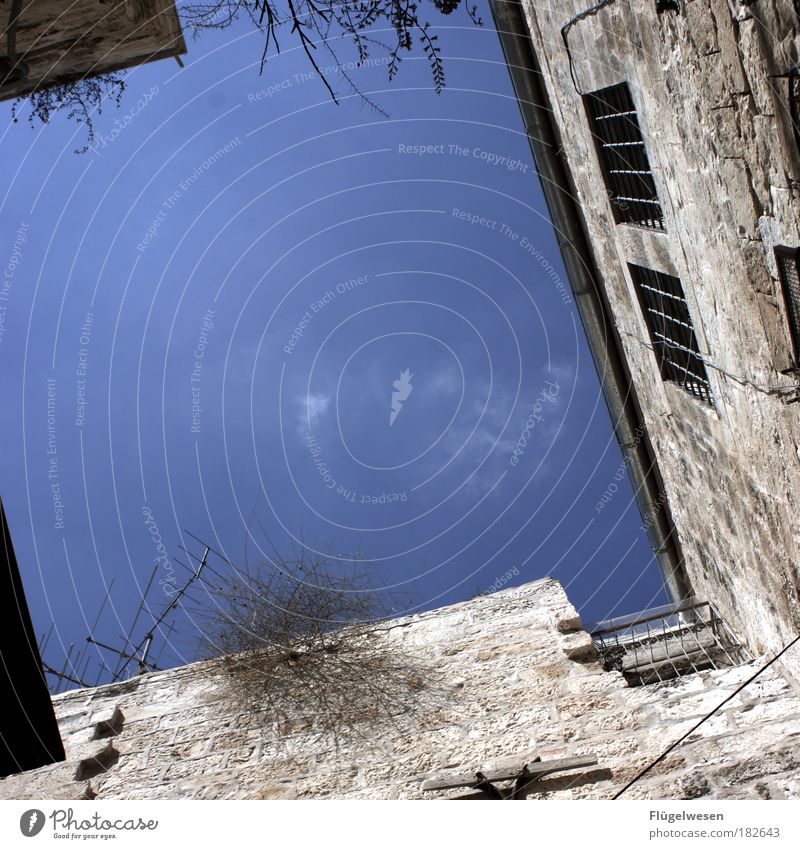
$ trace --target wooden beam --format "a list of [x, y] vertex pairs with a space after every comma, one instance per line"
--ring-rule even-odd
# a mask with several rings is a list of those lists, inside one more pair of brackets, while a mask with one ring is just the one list
[[597, 756], [589, 755], [545, 761], [535, 761], [521, 764], [515, 767], [507, 767], [501, 770], [489, 771], [479, 770], [471, 774], [462, 773], [451, 777], [426, 779], [422, 784], [422, 791], [428, 791], [454, 789], [467, 786], [474, 787], [481, 783], [480, 772], [484, 781], [490, 782], [512, 780], [522, 777], [533, 779], [538, 779], [550, 773], [598, 765]]

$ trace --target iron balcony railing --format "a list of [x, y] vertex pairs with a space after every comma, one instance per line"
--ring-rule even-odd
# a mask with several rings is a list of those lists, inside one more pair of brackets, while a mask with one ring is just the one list
[[650, 684], [709, 669], [717, 669], [740, 665], [752, 659], [710, 603], [689, 599], [677, 605], [667, 605], [647, 610], [636, 614], [595, 623], [587, 627], [605, 669], [620, 671], [631, 686]]

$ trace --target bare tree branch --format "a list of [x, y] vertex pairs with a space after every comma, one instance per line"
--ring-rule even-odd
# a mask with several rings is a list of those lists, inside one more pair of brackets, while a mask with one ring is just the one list
[[373, 585], [370, 567], [354, 565], [352, 556], [317, 555], [303, 546], [289, 558], [273, 558], [272, 562], [234, 570], [225, 586], [209, 589], [208, 600], [199, 613], [204, 624], [203, 655], [221, 658], [226, 697], [241, 705], [244, 711], [263, 710], [265, 722], [288, 727], [301, 721], [328, 737], [353, 732], [365, 738], [377, 721], [397, 723], [419, 711], [432, 708], [442, 694], [435, 675], [426, 662], [401, 646], [387, 621], [393, 613], [390, 596]]
[[[431, 35], [428, 15], [420, 9], [449, 16], [463, 5], [470, 20], [479, 27], [483, 23], [477, 12], [477, 6], [468, 6], [468, 0], [217, 0], [217, 2], [188, 2], [181, 8], [181, 15], [187, 27], [196, 32], [212, 28], [216, 29], [228, 27], [244, 16], [248, 16], [265, 35], [261, 59], [262, 72], [272, 44], [280, 52], [276, 36], [279, 29], [286, 27], [301, 47], [334, 101], [338, 101], [332, 87], [321, 72], [313, 53], [319, 43], [323, 43], [336, 55], [331, 43], [345, 38], [352, 41], [356, 49], [359, 65], [368, 59], [368, 45], [381, 44], [369, 35], [370, 31], [387, 25], [395, 31], [395, 44], [390, 47], [381, 45], [387, 53], [390, 80], [396, 75], [403, 55], [413, 53], [418, 46], [430, 65], [435, 91], [440, 94], [445, 85], [444, 67], [436, 35]], [[309, 33], [315, 33], [319, 38], [311, 38]]]
[[[445, 86], [444, 64], [436, 35], [431, 33], [427, 15], [420, 11], [420, 2], [428, 11], [449, 15], [463, 5], [470, 20], [476, 25], [483, 25], [475, 6], [468, 6], [468, 0], [207, 0], [203, 2], [187, 1], [179, 9], [184, 26], [196, 35], [211, 30], [224, 30], [245, 18], [264, 36], [259, 69], [263, 72], [271, 50], [280, 53], [279, 32], [284, 31], [299, 46], [334, 102], [340, 103], [334, 87], [320, 67], [315, 54], [320, 44], [333, 57], [338, 73], [350, 90], [381, 115], [387, 115], [375, 102], [362, 92], [344, 68], [334, 45], [343, 40], [352, 40], [357, 56], [356, 65], [368, 62], [370, 49], [377, 48], [387, 55], [389, 80], [396, 76], [403, 56], [412, 54], [418, 46], [429, 63], [435, 92], [441, 93]], [[12, 113], [15, 121], [22, 104], [28, 102], [32, 108], [28, 118], [33, 127], [37, 121], [47, 123], [55, 113], [64, 111], [69, 119], [86, 125], [88, 137], [86, 144], [76, 152], [87, 152], [95, 138], [93, 118], [102, 111], [102, 104], [109, 99], [119, 105], [125, 86], [124, 77], [117, 72], [73, 80], [60, 80], [14, 102]], [[394, 45], [387, 45], [370, 33], [388, 26], [395, 33]]]
[[37, 89], [26, 97], [17, 99], [12, 106], [12, 121], [18, 122], [20, 109], [25, 102], [31, 107], [27, 119], [33, 128], [37, 121], [44, 124], [49, 122], [53, 114], [64, 111], [67, 118], [85, 126], [87, 134], [86, 143], [74, 152], [81, 153], [88, 151], [95, 138], [94, 121], [95, 114], [101, 114], [105, 102], [110, 101], [119, 106], [126, 87], [125, 77], [119, 73], [109, 73], [67, 81]]

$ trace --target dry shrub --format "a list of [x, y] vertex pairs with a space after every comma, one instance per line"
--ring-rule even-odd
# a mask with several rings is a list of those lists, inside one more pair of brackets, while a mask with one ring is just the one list
[[396, 724], [431, 706], [437, 699], [436, 676], [421, 658], [390, 637], [391, 626], [387, 621], [394, 611], [391, 595], [370, 586], [370, 571], [342, 557], [309, 554], [305, 548], [292, 558], [235, 571], [229, 580], [211, 592], [204, 640], [209, 654], [221, 656], [225, 694], [245, 712], [264, 711], [264, 725], [273, 723], [279, 735], [307, 729], [337, 737], [347, 730], [363, 738], [382, 732], [386, 723]]

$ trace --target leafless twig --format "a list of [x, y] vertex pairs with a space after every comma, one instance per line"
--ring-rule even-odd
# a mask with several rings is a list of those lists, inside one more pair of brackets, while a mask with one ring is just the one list
[[210, 591], [204, 615], [206, 625], [204, 639], [206, 655], [220, 656], [225, 691], [246, 712], [263, 711], [265, 723], [275, 723], [278, 729], [301, 725], [335, 737], [347, 731], [365, 737], [388, 722], [397, 723], [432, 704], [437, 697], [436, 677], [422, 660], [403, 647], [386, 622], [392, 613], [390, 597], [373, 586], [369, 567], [354, 565], [352, 557], [315, 555], [303, 547], [289, 558], [273, 557], [271, 562], [234, 570], [228, 582]]

